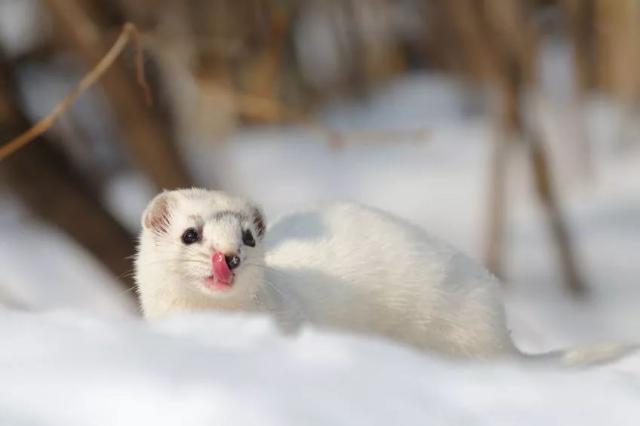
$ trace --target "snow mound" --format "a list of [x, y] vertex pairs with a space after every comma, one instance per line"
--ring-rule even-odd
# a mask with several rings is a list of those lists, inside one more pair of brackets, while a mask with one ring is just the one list
[[640, 425], [640, 355], [634, 355], [610, 366], [588, 370], [560, 370], [553, 367], [509, 362], [482, 364], [455, 362], [427, 356], [378, 340], [307, 329], [295, 339], [281, 336], [267, 318], [207, 313], [186, 315], [152, 323], [135, 320], [108, 320], [69, 311], [37, 314], [13, 311], [0, 311], [0, 332], [3, 349], [0, 353], [0, 425], [235, 425], [425, 425], [477, 425], [528, 424]]

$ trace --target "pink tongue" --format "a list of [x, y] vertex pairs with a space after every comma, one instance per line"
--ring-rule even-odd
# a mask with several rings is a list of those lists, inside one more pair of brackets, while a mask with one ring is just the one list
[[224, 283], [228, 283], [231, 281], [232, 273], [227, 264], [224, 254], [219, 252], [215, 252], [212, 256], [212, 266], [214, 277], [218, 280]]

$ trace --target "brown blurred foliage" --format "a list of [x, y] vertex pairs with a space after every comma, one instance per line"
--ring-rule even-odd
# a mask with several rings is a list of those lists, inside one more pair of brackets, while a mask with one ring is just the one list
[[[580, 294], [584, 289], [538, 125], [522, 111], [525, 93], [536, 86], [539, 46], [548, 38], [560, 35], [571, 42], [579, 97], [587, 91], [604, 91], [633, 107], [638, 103], [640, 83], [640, 3], [634, 0], [424, 0], [187, 0], [42, 0], [40, 6], [50, 23], [50, 31], [28, 50], [17, 55], [2, 54], [0, 62], [0, 134], [2, 143], [27, 129], [35, 119], [26, 111], [16, 76], [30, 63], [53, 63], [59, 55], [71, 55], [84, 70], [96, 63], [112, 43], [124, 22], [133, 22], [142, 32], [156, 105], [148, 108], [136, 84], [130, 55], [117, 61], [101, 81], [101, 91], [121, 135], [112, 147], [115, 160], [106, 165], [87, 152], [86, 134], [55, 131], [0, 165], [4, 183], [39, 217], [65, 230], [120, 277], [129, 267], [121, 260], [133, 253], [132, 237], [114, 218], [101, 201], [106, 179], [125, 168], [140, 170], [157, 189], [190, 186], [195, 180], [181, 159], [180, 140], [196, 126], [213, 142], [243, 123], [306, 121], [316, 105], [336, 96], [364, 96], [382, 81], [407, 70], [424, 69], [448, 73], [488, 89], [500, 99], [493, 109], [498, 132], [491, 172], [486, 264], [500, 274], [508, 202], [505, 189], [510, 148], [516, 140], [528, 145], [538, 193], [559, 251], [569, 290]], [[177, 96], [187, 78], [197, 93], [198, 105], [187, 105]]]

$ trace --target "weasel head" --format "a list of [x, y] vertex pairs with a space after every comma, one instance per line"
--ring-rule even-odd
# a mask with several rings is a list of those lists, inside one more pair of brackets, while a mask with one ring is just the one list
[[187, 189], [162, 192], [149, 203], [142, 216], [142, 228], [135, 264], [135, 276], [145, 316], [160, 316], [175, 310], [187, 310], [213, 308], [242, 308], [249, 304], [262, 280], [264, 270], [262, 240], [265, 230], [263, 215], [259, 208], [246, 200], [228, 195], [222, 192], [197, 189]]

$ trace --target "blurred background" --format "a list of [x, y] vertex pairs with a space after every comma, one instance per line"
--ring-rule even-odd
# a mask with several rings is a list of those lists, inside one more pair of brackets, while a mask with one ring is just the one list
[[0, 144], [5, 144], [48, 113], [101, 58], [116, 40], [125, 22], [133, 22], [139, 31], [153, 104], [148, 106], [136, 78], [134, 51], [130, 48], [112, 65], [99, 83], [82, 96], [44, 136], [0, 162], [0, 305], [25, 310], [82, 309], [106, 315], [138, 315], [131, 273], [140, 213], [157, 190], [197, 185], [239, 193], [263, 205], [269, 220], [294, 209], [329, 200], [348, 199], [379, 207], [416, 223], [471, 255], [504, 279], [508, 312], [516, 341], [527, 350], [587, 341], [640, 339], [640, 123], [640, 2], [636, 0], [138, 0], [0, 0]]

